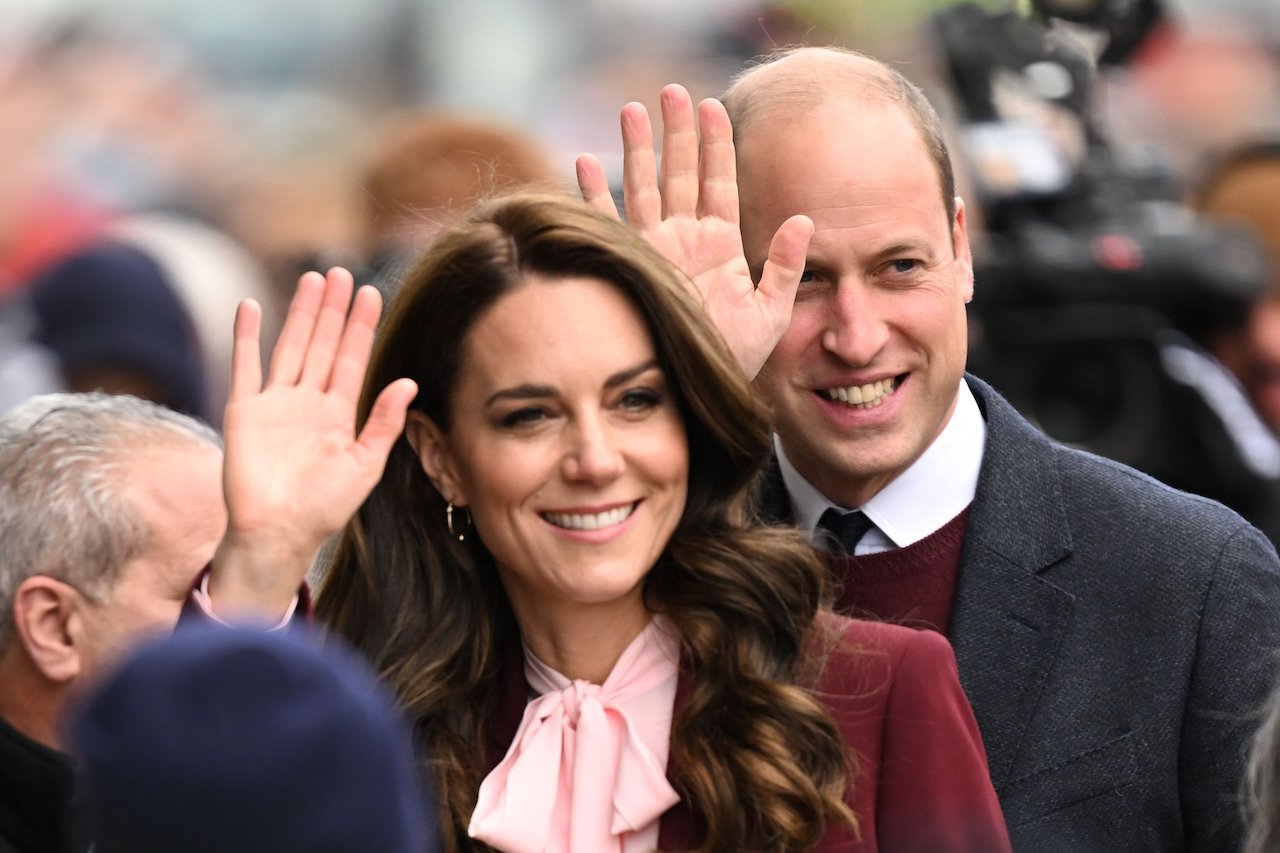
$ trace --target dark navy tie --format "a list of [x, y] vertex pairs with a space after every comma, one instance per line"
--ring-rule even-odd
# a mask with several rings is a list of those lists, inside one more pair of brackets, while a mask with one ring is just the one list
[[830, 549], [835, 553], [854, 554], [856, 546], [866, 532], [874, 525], [861, 510], [846, 512], [831, 507], [824, 512], [818, 523], [818, 528], [829, 533], [828, 540], [835, 540], [832, 544], [837, 546]]

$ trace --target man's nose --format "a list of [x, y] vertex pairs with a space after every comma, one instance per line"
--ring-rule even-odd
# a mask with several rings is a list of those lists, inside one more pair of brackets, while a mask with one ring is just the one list
[[885, 319], [883, 302], [874, 291], [859, 279], [851, 277], [839, 282], [829, 299], [826, 320], [827, 324], [822, 336], [822, 346], [850, 366], [870, 365], [889, 340], [889, 327]]

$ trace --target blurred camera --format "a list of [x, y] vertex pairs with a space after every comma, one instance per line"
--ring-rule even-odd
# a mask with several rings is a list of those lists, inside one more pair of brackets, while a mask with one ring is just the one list
[[[1036, 0], [1041, 17], [1071, 22], [1072, 30], [1010, 12], [992, 12], [971, 3], [945, 9], [931, 18], [962, 118], [956, 151], [969, 171], [987, 231], [974, 245], [978, 288], [971, 309], [972, 339], [969, 368], [1003, 393], [1015, 407], [1054, 438], [1129, 464], [1174, 486], [1224, 501], [1276, 538], [1280, 489], [1280, 443], [1257, 417], [1233, 378], [1201, 346], [1213, 336], [1238, 327], [1268, 279], [1267, 257], [1251, 236], [1202, 219], [1178, 200], [1178, 180], [1157, 163], [1122, 162], [1094, 120], [1091, 93], [1098, 67], [1124, 63], [1160, 16], [1154, 0]], [[1078, 37], [1081, 29], [1102, 47], [1096, 61]]]

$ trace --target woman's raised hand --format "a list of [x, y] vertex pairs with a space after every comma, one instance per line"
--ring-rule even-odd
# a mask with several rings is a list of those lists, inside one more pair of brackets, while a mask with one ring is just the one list
[[264, 383], [259, 342], [261, 309], [252, 299], [241, 303], [236, 315], [230, 394], [225, 416], [224, 486], [229, 526], [215, 558], [209, 584], [210, 597], [218, 613], [242, 611], [280, 616], [288, 608], [323, 542], [347, 522], [378, 482], [393, 444], [403, 429], [407, 410], [418, 390], [411, 379], [398, 379], [380, 392], [362, 430], [355, 434], [356, 410], [381, 309], [381, 296], [374, 287], [361, 287], [352, 298], [354, 283], [350, 272], [336, 267], [326, 275], [310, 272], [301, 277], [271, 359], [269, 374]]
[[[753, 282], [740, 235], [737, 178], [731, 123], [722, 103], [711, 98], [700, 103], [696, 122], [691, 98], [684, 88], [673, 83], [662, 90], [663, 146], [660, 183], [650, 118], [641, 103], [627, 103], [621, 114], [624, 160], [623, 195], [627, 221], [689, 278], [694, 293], [750, 379], [755, 376], [787, 328], [814, 225], [801, 214], [787, 219], [774, 235], [758, 286]], [[598, 158], [584, 154], [577, 159], [577, 178], [584, 199], [599, 210], [619, 216]]]

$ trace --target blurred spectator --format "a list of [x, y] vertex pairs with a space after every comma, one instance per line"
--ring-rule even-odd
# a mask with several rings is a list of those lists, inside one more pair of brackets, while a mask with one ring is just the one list
[[88, 817], [76, 765], [65, 751], [63, 729], [72, 699], [113, 667], [142, 636], [172, 629], [200, 569], [209, 562], [225, 528], [218, 435], [206, 425], [136, 398], [98, 394], [54, 394], [33, 398], [0, 416], [0, 592], [0, 850], [82, 852], [88, 848]]
[[65, 390], [65, 385], [53, 354], [34, 340], [35, 318], [27, 294], [13, 293], [8, 295], [0, 295], [0, 414], [32, 396]]
[[73, 724], [75, 751], [84, 763], [95, 812], [95, 853], [255, 853], [348, 853], [422, 853], [434, 839], [433, 814], [421, 792], [408, 727], [394, 709], [391, 695], [364, 663], [333, 637], [321, 646], [303, 632], [271, 632], [195, 624], [142, 648], [88, 698]]
[[301, 272], [337, 265], [357, 269], [363, 264], [361, 247], [365, 216], [360, 187], [361, 155], [372, 134], [369, 119], [334, 99], [307, 93], [278, 93], [243, 98], [233, 108], [238, 118], [237, 132], [253, 140], [253, 157], [225, 176], [219, 223], [263, 265], [278, 303], [286, 304]]
[[131, 394], [207, 420], [204, 370], [199, 339], [183, 303], [157, 262], [144, 251], [117, 241], [97, 243], [72, 254], [38, 276], [30, 288], [37, 321], [36, 341], [54, 353], [68, 390]]
[[52, 47], [37, 39], [16, 40], [11, 36], [3, 45], [3, 57], [0, 61], [0, 112], [6, 119], [0, 126], [0, 294], [24, 284], [41, 267], [94, 236], [111, 214], [104, 202], [75, 187], [75, 181], [56, 165], [58, 146], [54, 141], [61, 128], [69, 123], [76, 111], [71, 106], [69, 95], [55, 73]]
[[263, 264], [241, 244], [217, 228], [189, 217], [152, 213], [127, 217], [114, 224], [109, 232], [123, 242], [141, 250], [153, 259], [186, 311], [194, 327], [204, 371], [203, 380], [205, 395], [201, 408], [212, 424], [219, 425], [227, 400], [233, 336], [232, 329], [236, 306], [245, 298], [254, 298], [262, 308], [262, 326], [264, 339], [273, 341], [282, 321], [283, 306]]
[[550, 188], [562, 179], [549, 154], [532, 134], [498, 121], [460, 114], [421, 112], [403, 116], [393, 123], [376, 144], [365, 169], [362, 188], [368, 204], [366, 252], [375, 278], [384, 281], [398, 272], [398, 268], [421, 251], [437, 231], [471, 208], [478, 199], [524, 186]]
[[1270, 699], [1253, 743], [1243, 786], [1243, 804], [1248, 830], [1243, 853], [1273, 853], [1280, 848], [1280, 688]]
[[1171, 17], [1148, 36], [1123, 70], [1103, 78], [1110, 88], [1100, 103], [1116, 141], [1130, 148], [1126, 155], [1139, 160], [1155, 155], [1185, 180], [1195, 183], [1207, 162], [1250, 139], [1280, 132], [1280, 68], [1274, 46], [1263, 40], [1259, 31], [1224, 13], [1195, 22]]
[[160, 209], [210, 213], [235, 161], [245, 155], [247, 140], [230, 131], [213, 92], [186, 47], [149, 22], [123, 11], [110, 15], [85, 10], [82, 14], [51, 16], [41, 26], [4, 34], [8, 60], [0, 66], [0, 109], [7, 118], [0, 130], [0, 233], [0, 269], [19, 283], [96, 235], [119, 214]]
[[1280, 432], [1280, 139], [1279, 135], [1275, 140], [1244, 145], [1226, 154], [1210, 170], [1198, 196], [1198, 206], [1204, 214], [1245, 228], [1252, 232], [1269, 252], [1272, 264], [1271, 286], [1253, 305], [1242, 329], [1229, 331], [1210, 345], [1214, 354], [1237, 376], [1260, 415], [1273, 430]]

